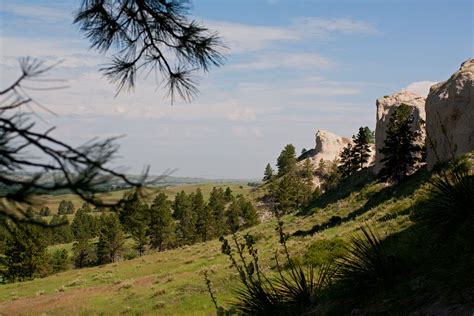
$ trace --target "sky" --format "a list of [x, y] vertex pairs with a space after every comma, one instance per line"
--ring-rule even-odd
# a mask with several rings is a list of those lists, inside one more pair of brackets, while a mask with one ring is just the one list
[[426, 96], [431, 85], [449, 78], [466, 59], [474, 56], [473, 28], [474, 10], [472, 0], [405, 0], [385, 0], [194, 0], [190, 14], [193, 19], [218, 32], [228, 47], [224, 66], [200, 74], [199, 96], [190, 103], [178, 102], [171, 104], [164, 91], [157, 87], [155, 78], [144, 77], [139, 80], [135, 92], [116, 94], [115, 86], [100, 75], [99, 68], [107, 61], [107, 57], [89, 48], [89, 42], [72, 22], [73, 12], [81, 5], [79, 0], [23, 1], [0, 0], [0, 89], [8, 85], [18, 74], [18, 57], [31, 56], [52, 64], [63, 61], [49, 72], [49, 79], [61, 79], [54, 84], [68, 88], [50, 91], [33, 91], [34, 99], [56, 114], [50, 114], [38, 107], [32, 109], [40, 116], [38, 128], [57, 127], [53, 134], [77, 146], [93, 138], [120, 136], [120, 155], [113, 163], [132, 173], [138, 173], [149, 164], [152, 174], [160, 174], [168, 169], [178, 169], [173, 175], [213, 178], [261, 178], [265, 165], [269, 162], [274, 165], [279, 152], [288, 143], [293, 143], [298, 150], [314, 148], [316, 130], [327, 130], [346, 137], [356, 133], [359, 126], [375, 127], [376, 99], [404, 89]]

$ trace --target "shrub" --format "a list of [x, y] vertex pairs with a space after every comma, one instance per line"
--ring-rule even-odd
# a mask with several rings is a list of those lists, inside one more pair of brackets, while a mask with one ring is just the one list
[[333, 263], [338, 259], [343, 257], [346, 251], [346, 246], [345, 242], [339, 239], [333, 239], [329, 240], [318, 240], [311, 245], [305, 255], [304, 260], [305, 264], [309, 265], [318, 266], [322, 266]]
[[337, 262], [337, 268], [336, 277], [340, 282], [343, 289], [350, 290], [356, 290], [362, 288], [374, 288], [380, 286], [384, 287], [392, 284], [396, 276], [401, 270], [400, 262], [391, 253], [386, 245], [381, 242], [377, 234], [369, 227], [361, 227], [361, 234], [353, 236], [349, 247], [347, 255]]
[[453, 164], [429, 181], [429, 185], [427, 191], [428, 198], [415, 214], [415, 218], [423, 225], [429, 228], [437, 228], [443, 233], [452, 233], [459, 229], [465, 223], [474, 219], [474, 176], [469, 174], [470, 167], [462, 160], [453, 162]]

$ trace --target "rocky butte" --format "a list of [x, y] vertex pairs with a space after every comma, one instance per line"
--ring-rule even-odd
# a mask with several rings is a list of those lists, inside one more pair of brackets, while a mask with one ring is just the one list
[[426, 101], [427, 160], [427, 164], [430, 169], [438, 162], [442, 162], [459, 156], [467, 152], [474, 150], [474, 59], [472, 58], [464, 62], [458, 71], [451, 76], [448, 80], [432, 86]]

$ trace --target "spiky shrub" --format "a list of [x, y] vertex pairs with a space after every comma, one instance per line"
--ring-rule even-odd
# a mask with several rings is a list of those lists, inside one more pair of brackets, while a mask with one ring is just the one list
[[416, 217], [421, 224], [430, 228], [437, 228], [443, 233], [452, 233], [459, 229], [466, 223], [474, 220], [474, 177], [470, 172], [470, 163], [465, 159], [461, 159], [453, 162], [431, 179], [427, 191], [427, 198], [424, 204], [420, 208]]
[[233, 308], [242, 314], [263, 315], [298, 315], [316, 305], [318, 301], [318, 295], [324, 286], [328, 284], [330, 273], [329, 267], [322, 268], [317, 274], [312, 266], [306, 268], [292, 260], [286, 246], [287, 235], [283, 231], [283, 223], [279, 222], [278, 230], [286, 258], [286, 269], [283, 268], [276, 255], [277, 277], [270, 279], [262, 272], [259, 265], [258, 251], [254, 248], [255, 242], [254, 238], [248, 234], [244, 236], [244, 243], [240, 242], [235, 234], [232, 235], [233, 247], [226, 238], [221, 238], [223, 253], [229, 256], [230, 261], [239, 274], [241, 285], [236, 291], [236, 299]]
[[337, 263], [337, 268], [336, 277], [344, 289], [349, 291], [354, 290], [385, 287], [391, 285], [400, 271], [401, 267], [400, 262], [391, 253], [386, 245], [381, 241], [379, 237], [369, 226], [361, 227], [361, 233], [353, 236], [348, 250], [348, 254]]

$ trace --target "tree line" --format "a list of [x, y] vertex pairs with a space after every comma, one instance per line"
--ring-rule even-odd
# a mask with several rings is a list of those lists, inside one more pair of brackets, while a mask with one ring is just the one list
[[[44, 222], [44, 226], [33, 223], [15, 224], [5, 218], [1, 218], [0, 247], [0, 277], [2, 282], [15, 282], [43, 276], [65, 270], [72, 266], [79, 268], [110, 263], [122, 259], [131, 259], [142, 255], [149, 250], [163, 251], [177, 247], [210, 240], [259, 223], [257, 212], [251, 201], [239, 194], [235, 196], [230, 188], [225, 189], [213, 187], [207, 203], [200, 189], [188, 194], [183, 191], [177, 193], [173, 201], [163, 191], [157, 194], [150, 205], [141, 200], [136, 193], [127, 194], [120, 203], [121, 207], [115, 212], [101, 210], [97, 213], [92, 212], [92, 208], [86, 203], [75, 212], [74, 219], [70, 223], [66, 214], [54, 214], [49, 223], [29, 209], [30, 216], [36, 216], [36, 221]], [[47, 252], [48, 245], [73, 242], [71, 258], [65, 249]], [[127, 238], [133, 239], [133, 248], [126, 251], [124, 244]], [[70, 202], [60, 204], [70, 211]]]

